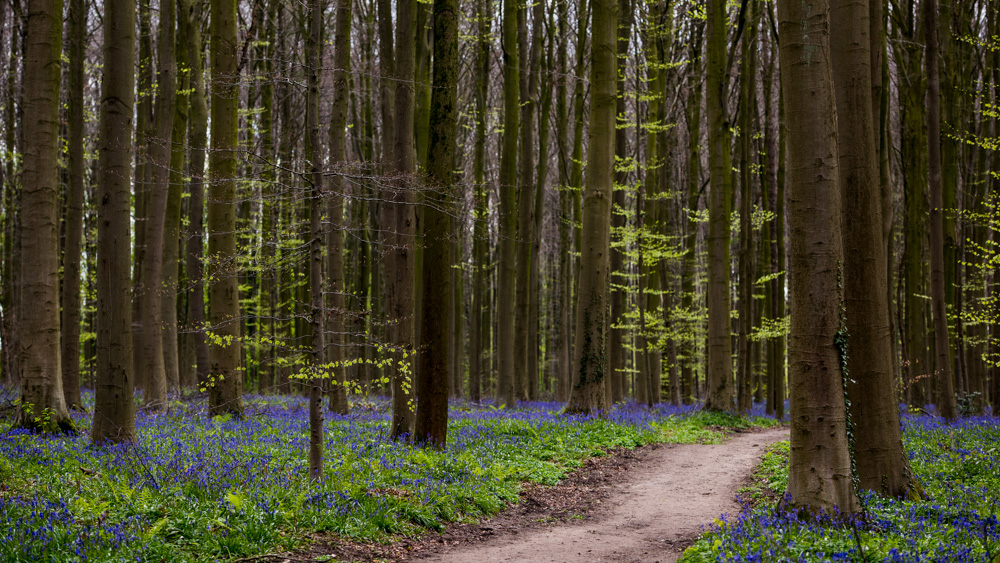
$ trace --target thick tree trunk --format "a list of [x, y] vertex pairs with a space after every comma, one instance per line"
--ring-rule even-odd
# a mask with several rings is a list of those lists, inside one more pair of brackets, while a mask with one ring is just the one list
[[75, 432], [75, 427], [69, 415], [63, 391], [60, 346], [58, 226], [57, 221], [59, 130], [58, 117], [62, 36], [62, 0], [33, 0], [28, 7], [24, 52], [23, 88], [26, 93], [23, 103], [23, 161], [20, 236], [21, 253], [20, 296], [18, 323], [21, 400], [17, 425], [34, 430]]
[[322, 397], [327, 371], [325, 367], [325, 312], [324, 291], [325, 287], [323, 251], [325, 232], [323, 219], [325, 190], [323, 184], [320, 139], [319, 106], [321, 76], [323, 56], [323, 0], [311, 0], [308, 5], [307, 29], [305, 35], [305, 71], [307, 76], [305, 108], [305, 123], [304, 156], [308, 167], [305, 179], [308, 187], [309, 239], [309, 252], [308, 273], [310, 296], [310, 330], [312, 367], [305, 382], [309, 390], [309, 438], [308, 459], [310, 480], [315, 481], [323, 479], [324, 463], [324, 440], [322, 404]]
[[725, 0], [709, 0], [707, 11], [707, 35], [706, 104], [708, 116], [709, 162], [711, 185], [709, 206], [708, 263], [708, 285], [706, 294], [708, 309], [708, 361], [706, 377], [707, 390], [706, 407], [711, 410], [731, 411], [735, 408], [732, 377], [732, 348], [730, 310], [730, 219], [732, 182], [729, 135], [730, 127], [727, 105], [726, 65], [727, 20]]
[[97, 267], [96, 271], [98, 300], [106, 305], [97, 308], [97, 350], [94, 421], [90, 437], [95, 444], [107, 442], [132, 442], [135, 438], [132, 357], [130, 288], [130, 225], [132, 125], [135, 76], [135, 0], [107, 0], [104, 5], [103, 20], [103, 54], [104, 74], [102, 79], [99, 133], [99, 164], [97, 170], [97, 210], [98, 216]]
[[844, 304], [849, 343], [847, 392], [856, 445], [855, 460], [860, 487], [895, 496], [905, 496], [910, 490], [911, 473], [902, 446], [898, 406], [893, 378], [893, 354], [887, 298], [886, 246], [882, 237], [883, 223], [874, 109], [872, 102], [871, 33], [882, 22], [871, 22], [868, 2], [864, 0], [831, 0], [831, 56], [837, 104], [841, 206], [841, 224], [844, 248], [843, 277]]
[[211, 56], [213, 85], [211, 91], [211, 131], [212, 149], [209, 155], [209, 172], [210, 176], [207, 225], [209, 238], [210, 276], [213, 281], [209, 290], [209, 321], [216, 340], [209, 346], [209, 409], [211, 414], [231, 413], [241, 417], [243, 411], [242, 388], [239, 294], [237, 272], [233, 269], [237, 261], [236, 225], [237, 128], [238, 90], [236, 4], [226, 0], [211, 0]]
[[[520, 104], [518, 175], [517, 180], [517, 217], [515, 301], [516, 305], [514, 356], [515, 400], [529, 400], [529, 357], [528, 348], [535, 344], [529, 341], [530, 293], [530, 273], [532, 242], [534, 235], [534, 209], [535, 195], [534, 168], [536, 164], [534, 147], [536, 92], [531, 89], [532, 76], [537, 73], [537, 58], [533, 52], [529, 60], [529, 38], [527, 30], [527, 7], [519, 2], [517, 10], [517, 46], [519, 75], [518, 81]], [[539, 30], [541, 26], [535, 25], [533, 30]], [[531, 46], [535, 42], [532, 37]]]
[[575, 349], [577, 374], [566, 411], [570, 413], [596, 413], [610, 408], [610, 400], [605, 391], [605, 377], [609, 377], [606, 353], [606, 342], [609, 328], [608, 307], [611, 207], [614, 172], [614, 138], [616, 99], [618, 7], [616, 0], [595, 0], [593, 4], [591, 68], [591, 93], [587, 187], [583, 209], [583, 234], [579, 286], [576, 302], [577, 326]]
[[65, 400], [70, 409], [82, 407], [80, 388], [80, 292], [81, 252], [83, 227], [84, 171], [85, 166], [84, 143], [84, 75], [85, 41], [87, 33], [87, 7], [83, 0], [71, 0], [69, 19], [69, 70], [68, 113], [69, 129], [68, 142], [69, 178], [66, 195], [65, 236], [63, 267], [61, 330], [62, 380]]
[[792, 400], [791, 426], [791, 452], [788, 489], [793, 507], [815, 512], [837, 508], [845, 515], [859, 511], [859, 503], [853, 486], [848, 442], [842, 368], [843, 346], [840, 281], [842, 256], [837, 140], [837, 120], [829, 41], [829, 4], [824, 0], [807, 5], [791, 0], [782, 0], [778, 6], [781, 73], [787, 118], [788, 161], [790, 173], [789, 219], [791, 231], [790, 277], [791, 323], [789, 358]]

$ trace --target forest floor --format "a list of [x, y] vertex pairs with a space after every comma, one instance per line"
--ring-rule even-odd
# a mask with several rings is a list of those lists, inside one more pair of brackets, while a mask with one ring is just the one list
[[524, 488], [517, 504], [485, 522], [451, 524], [441, 533], [385, 544], [326, 541], [319, 535], [309, 551], [286, 560], [384, 561], [491, 562], [645, 562], [672, 563], [710, 525], [723, 514], [736, 515], [741, 509], [735, 498], [769, 444], [788, 438], [788, 427], [737, 431], [721, 444], [651, 444], [632, 450], [620, 450], [604, 457], [590, 459], [554, 486], [531, 485]]

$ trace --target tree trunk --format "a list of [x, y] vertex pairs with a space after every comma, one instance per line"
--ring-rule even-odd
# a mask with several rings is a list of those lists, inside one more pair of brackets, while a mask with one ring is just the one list
[[489, 341], [484, 336], [485, 328], [483, 308], [489, 304], [484, 302], [488, 253], [488, 191], [485, 184], [487, 100], [489, 92], [491, 13], [491, 0], [477, 0], [477, 34], [476, 121], [474, 163], [475, 201], [473, 255], [473, 300], [470, 318], [470, 363], [469, 400], [475, 404], [481, 400], [482, 386], [482, 369], [484, 349], [489, 349]]
[[87, 33], [87, 6], [83, 0], [71, 0], [69, 19], [69, 70], [68, 113], [69, 129], [68, 142], [69, 178], [66, 197], [65, 241], [63, 264], [61, 335], [62, 379], [65, 401], [70, 408], [82, 408], [80, 389], [80, 292], [81, 252], [83, 227], [84, 173], [85, 162], [84, 147], [84, 75], [85, 41]]
[[753, 228], [751, 218], [753, 211], [753, 177], [750, 170], [753, 165], [752, 135], [753, 129], [751, 116], [757, 106], [756, 91], [756, 2], [750, 6], [748, 22], [742, 36], [742, 54], [740, 80], [741, 92], [740, 129], [740, 182], [741, 186], [740, 211], [740, 247], [738, 260], [739, 274], [739, 316], [737, 394], [737, 404], [739, 412], [748, 413], [752, 405], [752, 388], [753, 368], [751, 349], [753, 345], [749, 338], [753, 323], [754, 312], [753, 295], [754, 291]]
[[937, 25], [938, 7], [937, 0], [923, 0], [925, 43], [925, 53], [924, 60], [927, 79], [926, 114], [930, 211], [930, 239], [931, 295], [936, 356], [935, 367], [935, 377], [938, 387], [936, 401], [939, 413], [949, 421], [957, 416], [952, 377], [951, 357], [946, 306], [943, 216], [941, 137], [940, 83], [938, 59], [938, 34]]
[[205, 148], [207, 143], [208, 109], [206, 104], [200, 29], [201, 15], [200, 2], [193, 2], [189, 13], [184, 16], [188, 18], [190, 29], [188, 46], [191, 81], [189, 132], [189, 153], [188, 172], [191, 177], [187, 187], [188, 195], [188, 230], [186, 234], [186, 258], [185, 269], [188, 278], [187, 303], [187, 317], [188, 329], [194, 331], [197, 372], [197, 382], [199, 386], [207, 384], [209, 369], [208, 340], [206, 334], [205, 319], [203, 247], [204, 181]]
[[[333, 86], [334, 96], [331, 114], [329, 148], [329, 158], [333, 175], [327, 199], [327, 228], [326, 233], [327, 275], [326, 286], [329, 296], [327, 300], [329, 311], [325, 316], [327, 320], [326, 357], [333, 367], [329, 401], [329, 410], [345, 416], [349, 410], [347, 389], [346, 366], [341, 365], [345, 356], [343, 335], [347, 326], [344, 320], [346, 316], [343, 253], [343, 208], [347, 187], [341, 174], [347, 163], [346, 139], [348, 100], [350, 84], [352, 0], [338, 0], [334, 36], [334, 67]], [[316, 72], [318, 76], [322, 67], [322, 56], [320, 53]], [[322, 183], [322, 177], [316, 179]]]
[[841, 225], [844, 249], [843, 276], [844, 303], [849, 343], [847, 391], [856, 444], [855, 461], [860, 487], [895, 496], [905, 496], [911, 487], [909, 466], [903, 449], [892, 368], [893, 354], [887, 298], [886, 246], [882, 235], [881, 194], [872, 91], [871, 30], [880, 28], [881, 22], [871, 22], [868, 0], [831, 0], [831, 56], [837, 105], [841, 208]]
[[[324, 191], [321, 158], [319, 112], [320, 84], [323, 56], [323, 35], [324, 5], [322, 0], [311, 0], [308, 5], [307, 30], [305, 34], [305, 61], [306, 83], [304, 157], [308, 168], [305, 179], [309, 189], [309, 270], [311, 349], [312, 366], [305, 382], [309, 390], [309, 442], [308, 459], [310, 480], [317, 481], [323, 479], [324, 465], [324, 440], [322, 404], [322, 393], [326, 385], [327, 369], [325, 365], [325, 315], [324, 290], [325, 286], [323, 252], [325, 233], [323, 218], [324, 204]], [[338, 109], [335, 103], [334, 110], [335, 117]], [[335, 371], [341, 368], [334, 366]]]
[[62, 0], [33, 0], [28, 7], [25, 41], [23, 89], [28, 93], [23, 100], [23, 161], [20, 232], [21, 250], [20, 299], [18, 320], [21, 400], [17, 425], [31, 430], [75, 432], [75, 426], [69, 415], [63, 391], [60, 349], [58, 221], [59, 90], [61, 74], [62, 20]]
[[237, 273], [234, 269], [237, 262], [236, 223], [237, 131], [238, 88], [236, 10], [235, 4], [226, 0], [211, 0], [210, 28], [212, 57], [211, 122], [212, 149], [209, 155], [209, 172], [210, 176], [207, 226], [208, 230], [210, 263], [209, 320], [214, 337], [209, 349], [209, 410], [211, 414], [231, 413], [242, 417], [242, 388], [239, 293]]
[[135, 76], [135, 0], [107, 0], [104, 5], [103, 20], [103, 56], [104, 72], [101, 89], [99, 136], [99, 163], [97, 169], [97, 299], [106, 306], [97, 307], [97, 351], [94, 420], [90, 438], [95, 444], [135, 441], [131, 323], [130, 222], [132, 134], [132, 125]]
[[452, 234], [451, 217], [456, 196], [453, 175], [457, 137], [458, 53], [458, 30], [459, 8], [458, 0], [435, 0], [433, 9], [434, 41], [433, 89], [430, 108], [431, 124], [427, 171], [430, 188], [426, 193], [423, 275], [423, 313], [421, 317], [418, 390], [415, 440], [440, 449], [445, 447], [447, 436], [449, 368], [448, 358], [449, 342], [448, 322], [451, 281], [450, 238]]
[[[520, 103], [518, 87], [519, 79], [517, 33], [517, 3], [513, 0], [503, 0], [503, 19], [502, 24], [504, 124], [500, 161], [499, 186], [500, 203], [499, 216], [499, 234], [500, 242], [498, 272], [498, 302], [507, 307], [515, 300], [516, 269], [515, 254], [517, 227], [516, 205], [518, 118], [518, 110]], [[516, 362], [515, 351], [514, 316], [508, 313], [499, 315], [498, 322], [498, 340], [496, 352], [498, 360], [497, 404], [513, 407], [515, 400], [515, 374], [519, 367]]]
[[[391, 318], [396, 324], [396, 336], [394, 343], [402, 352], [396, 356], [410, 363], [414, 347], [414, 284], [414, 254], [416, 239], [416, 218], [414, 213], [416, 158], [414, 130], [414, 69], [415, 65], [413, 20], [415, 0], [397, 0], [397, 13], [395, 66], [396, 74], [394, 101], [395, 129], [394, 150], [397, 184], [393, 199], [393, 228], [396, 236], [393, 260], [393, 276], [389, 277], [386, 290], [391, 310]], [[415, 383], [409, 372], [396, 372], [397, 377], [394, 389], [394, 418], [392, 437], [413, 433], [415, 409], [413, 387]]]
[[595, 0], [593, 4], [591, 68], [591, 95], [587, 187], [583, 208], [582, 247], [579, 286], [576, 302], [577, 312], [577, 327], [575, 347], [577, 377], [566, 409], [566, 413], [595, 413], [610, 408], [610, 399], [605, 392], [605, 377], [609, 376], [607, 371], [606, 344], [609, 329], [608, 302], [611, 207], [614, 172], [614, 138], [616, 99], [618, 9], [617, 0]]
[[842, 514], [853, 514], [860, 509], [852, 480], [841, 363], [845, 356], [841, 309], [842, 296], [839, 284], [842, 256], [838, 178], [837, 121], [829, 42], [829, 4], [824, 0], [807, 5], [790, 0], [782, 0], [778, 6], [781, 73], [787, 118], [788, 161], [790, 174], [789, 218], [792, 244], [789, 265], [791, 310], [789, 358], [792, 399], [791, 450], [788, 491], [793, 506], [811, 512], [839, 508]]

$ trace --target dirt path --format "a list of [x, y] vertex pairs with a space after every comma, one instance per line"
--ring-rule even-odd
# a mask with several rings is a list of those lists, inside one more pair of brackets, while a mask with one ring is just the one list
[[652, 450], [631, 466], [623, 479], [611, 485], [604, 501], [582, 520], [573, 520], [548, 527], [538, 527], [522, 532], [511, 530], [479, 543], [457, 542], [453, 547], [446, 542], [420, 559], [447, 563], [512, 562], [563, 563], [587, 561], [623, 563], [642, 562], [673, 563], [703, 528], [723, 513], [734, 513], [740, 509], [734, 499], [738, 488], [759, 460], [767, 444], [788, 438], [788, 428], [780, 428], [754, 433], [736, 434], [721, 445], [665, 445]]

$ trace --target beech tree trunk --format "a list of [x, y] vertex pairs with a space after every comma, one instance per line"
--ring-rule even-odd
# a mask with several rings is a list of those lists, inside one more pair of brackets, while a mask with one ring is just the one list
[[20, 215], [20, 302], [18, 306], [18, 334], [21, 399], [16, 426], [44, 432], [75, 432], [75, 426], [68, 413], [63, 390], [60, 345], [58, 213], [59, 96], [61, 71], [62, 25], [62, 0], [33, 0], [28, 4], [27, 29], [24, 39], [23, 116], [23, 164]]
[[458, 55], [458, 21], [460, 16], [458, 0], [434, 0], [433, 14], [434, 28], [434, 42], [433, 88], [431, 99], [430, 140], [427, 164], [429, 188], [426, 193], [424, 213], [423, 310], [421, 321], [415, 440], [443, 450], [447, 439], [449, 377], [449, 306], [452, 286], [451, 281], [450, 239], [453, 233], [451, 222], [456, 196], [453, 175], [457, 137]]
[[134, 383], [131, 329], [131, 244], [130, 229], [132, 125], [135, 78], [135, 0], [105, 0], [103, 16], [103, 70], [99, 124], [99, 161], [97, 169], [97, 299], [106, 305], [97, 308], [97, 330], [95, 406], [91, 438], [94, 444], [132, 442], [135, 438], [133, 387]]
[[727, 17], [725, 0], [709, 0], [707, 7], [707, 32], [706, 103], [708, 122], [710, 185], [708, 251], [708, 284], [706, 294], [708, 310], [708, 360], [706, 378], [707, 389], [706, 408], [711, 410], [730, 411], [735, 409], [733, 387], [730, 288], [730, 226], [732, 179], [730, 149], [730, 126], [727, 106], [728, 92], [726, 81], [726, 69]]
[[904, 496], [910, 489], [911, 474], [903, 448], [893, 374], [893, 352], [889, 318], [886, 246], [882, 234], [883, 227], [877, 139], [872, 98], [871, 31], [882, 23], [870, 21], [869, 0], [831, 0], [831, 58], [837, 104], [842, 233], [844, 249], [843, 276], [844, 305], [849, 342], [847, 391], [856, 444], [855, 461], [860, 487], [895, 496]]
[[843, 256], [840, 220], [841, 199], [838, 181], [837, 119], [829, 40], [829, 2], [822, 0], [808, 4], [792, 0], [778, 1], [781, 73], [787, 120], [789, 183], [789, 221], [791, 232], [791, 250], [789, 262], [791, 313], [789, 352], [791, 399], [791, 445], [788, 492], [794, 507], [813, 512], [838, 508], [842, 514], [853, 514], [861, 508], [853, 486], [847, 431], [842, 363], [843, 350], [840, 277]]
[[236, 25], [236, 3], [229, 0], [211, 0], [210, 28], [211, 32], [211, 133], [212, 149], [209, 155], [209, 173], [210, 177], [207, 222], [210, 260], [209, 321], [214, 337], [209, 349], [209, 411], [212, 415], [227, 413], [243, 416], [242, 389], [239, 292], [236, 266], [237, 260], [236, 227], [237, 127], [239, 74], [237, 67], [238, 49]]
[[611, 405], [604, 378], [609, 377], [606, 353], [606, 341], [609, 329], [608, 307], [610, 272], [610, 236], [612, 192], [614, 175], [614, 137], [616, 101], [618, 8], [617, 0], [594, 0], [592, 21], [591, 86], [587, 188], [584, 195], [581, 260], [579, 286], [576, 302], [577, 329], [575, 342], [576, 374], [566, 413], [594, 413], [607, 410]]

